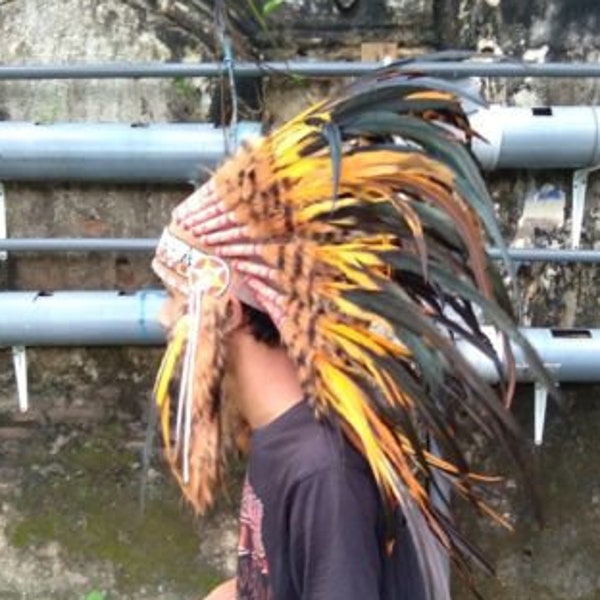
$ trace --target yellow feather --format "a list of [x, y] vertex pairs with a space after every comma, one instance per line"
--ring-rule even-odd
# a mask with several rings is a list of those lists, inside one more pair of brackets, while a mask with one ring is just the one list
[[180, 318], [175, 325], [173, 332], [173, 336], [162, 359], [154, 386], [154, 397], [161, 416], [161, 427], [165, 448], [169, 448], [170, 432], [170, 425], [169, 420], [170, 404], [168, 391], [168, 387], [188, 336], [189, 322], [187, 315]]

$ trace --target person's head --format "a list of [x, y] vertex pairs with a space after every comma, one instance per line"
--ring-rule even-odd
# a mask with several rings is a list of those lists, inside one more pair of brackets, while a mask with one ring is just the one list
[[276, 350], [282, 347], [280, 334], [272, 319], [267, 313], [253, 307], [233, 296], [228, 301], [228, 308], [227, 345], [230, 358], [234, 363], [245, 357], [249, 358], [259, 350]]
[[260, 426], [268, 422], [291, 398], [295, 401], [303, 395], [295, 365], [289, 356], [276, 326], [268, 314], [237, 299], [229, 299], [226, 341], [227, 348], [226, 371], [227, 375], [223, 395], [225, 405], [236, 408], [252, 428]]
[[281, 346], [281, 336], [271, 317], [266, 313], [244, 303], [240, 303], [242, 312], [242, 323], [247, 328], [253, 339], [272, 348]]

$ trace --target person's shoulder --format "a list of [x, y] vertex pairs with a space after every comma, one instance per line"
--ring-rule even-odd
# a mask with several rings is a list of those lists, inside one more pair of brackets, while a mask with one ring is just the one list
[[303, 400], [275, 421], [253, 436], [253, 448], [259, 456], [265, 457], [270, 462], [275, 460], [277, 469], [285, 472], [287, 481], [298, 481], [309, 477], [321, 471], [351, 468], [365, 469], [366, 464], [364, 460], [350, 445], [339, 427], [324, 418], [318, 418], [309, 401]]

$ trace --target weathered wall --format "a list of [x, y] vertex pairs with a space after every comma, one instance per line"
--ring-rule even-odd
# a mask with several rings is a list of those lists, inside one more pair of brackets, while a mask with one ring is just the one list
[[[332, 9], [329, 0], [313, 0], [304, 20], [295, 13], [302, 1], [282, 10], [271, 31], [280, 46], [272, 56], [292, 55], [299, 50], [315, 55], [360, 57], [360, 42], [386, 40], [398, 45], [400, 54], [439, 48], [483, 48], [550, 60], [597, 60], [600, 48], [596, 36], [600, 11], [593, 0], [403, 0], [360, 3], [357, 13], [343, 18]], [[520, 534], [511, 537], [483, 528], [477, 535], [499, 563], [499, 583], [489, 584], [489, 598], [576, 598], [584, 600], [600, 597], [600, 584], [595, 566], [600, 558], [596, 436], [600, 425], [597, 387], [572, 390], [567, 409], [571, 420], [562, 423], [551, 413], [547, 443], [537, 456], [546, 499], [548, 528], [540, 532], [529, 525], [527, 510], [518, 503], [512, 512]], [[196, 2], [159, 0], [0, 0], [0, 62], [204, 60], [211, 58], [212, 33]], [[29, 352], [32, 412], [25, 423], [57, 427], [74, 422], [90, 426], [113, 420], [136, 424], [142, 418], [160, 350], [120, 349], [35, 350]], [[37, 121], [115, 121], [126, 122], [202, 120], [207, 117], [210, 98], [209, 82], [199, 80], [136, 80], [0, 82], [0, 119]], [[35, 185], [23, 183], [6, 185], [10, 236], [68, 236], [147, 237], [157, 235], [171, 208], [188, 191], [184, 188], [77, 185]], [[158, 285], [149, 269], [147, 255], [13, 255], [0, 269], [0, 281], [6, 289], [129, 289]], [[597, 267], [539, 266], [520, 268], [529, 324], [598, 325], [600, 321]], [[599, 93], [598, 81], [520, 80], [485, 82], [489, 100], [515, 104], [595, 104]], [[549, 181], [570, 190], [570, 173], [491, 173], [489, 179], [509, 240], [514, 237], [526, 194]], [[284, 118], [328, 87], [326, 83], [308, 88], [276, 77], [267, 84], [266, 118]], [[13, 438], [23, 435], [23, 420], [14, 421], [15, 391], [8, 351], [0, 355], [0, 414]], [[584, 246], [600, 245], [600, 179], [591, 177]], [[559, 230], [537, 233], [536, 243], [544, 244], [568, 238], [569, 218]], [[519, 417], [529, 426], [531, 404], [527, 389], [519, 401]], [[296, 23], [294, 35], [282, 36], [276, 23]], [[45, 598], [43, 589], [27, 597]], [[0, 440], [0, 453], [9, 448]]]
[[[515, 524], [516, 534], [510, 535], [481, 523], [472, 531], [498, 568], [498, 579], [484, 579], [480, 589], [487, 598], [521, 600], [533, 598], [590, 600], [600, 597], [600, 584], [596, 566], [600, 557], [598, 542], [600, 523], [598, 511], [597, 445], [600, 411], [598, 386], [567, 387], [565, 420], [551, 410], [544, 446], [536, 451], [532, 461], [536, 473], [545, 521], [542, 529], [535, 523], [531, 506], [520, 496], [505, 510]], [[459, 15], [444, 34], [444, 25], [438, 22], [444, 43], [449, 46], [486, 48], [535, 60], [598, 61], [597, 25], [600, 12], [596, 3], [585, 0], [526, 1], [516, 0], [452, 0], [438, 3]], [[519, 269], [527, 324], [597, 327], [600, 322], [599, 269], [593, 266], [530, 265]], [[527, 194], [547, 183], [555, 184], [567, 193], [564, 224], [548, 231], [536, 231], [532, 241], [538, 246], [567, 246], [570, 233], [570, 191], [572, 173], [540, 172], [495, 173], [489, 176], [494, 198], [499, 202], [509, 241], [517, 236], [517, 225]], [[523, 79], [504, 82], [491, 82], [488, 91], [490, 101], [527, 106], [558, 104], [598, 104], [599, 82], [591, 79], [575, 80]], [[597, 176], [591, 176], [581, 246], [591, 248], [600, 248], [600, 207]], [[531, 428], [533, 391], [524, 389], [516, 402], [517, 413], [526, 427]]]
[[[94, 589], [115, 590], [112, 597], [161, 599], [198, 598], [215, 579], [212, 570], [199, 559], [200, 538], [189, 534], [197, 526], [170, 485], [152, 470], [145, 518], [137, 510], [142, 423], [161, 349], [105, 348], [101, 349], [28, 349], [31, 411], [24, 417], [15, 414], [16, 394], [9, 351], [0, 352], [0, 591], [1, 598], [62, 599], [82, 597]], [[161, 15], [122, 1], [71, 0], [61, 1], [26, 0], [0, 3], [0, 63], [128, 60], [161, 61], [205, 56], [197, 38]], [[0, 82], [0, 119], [35, 121], [115, 121], [132, 123], [205, 119], [208, 104], [207, 81], [198, 80], [85, 81]], [[148, 237], [157, 236], [171, 209], [189, 189], [80, 185], [6, 184], [8, 233], [12, 236], [81, 236]], [[133, 289], [158, 285], [149, 268], [149, 256], [112, 254], [11, 256], [0, 268], [0, 282], [4, 289]], [[218, 531], [218, 539], [227, 539], [212, 519], [202, 525], [206, 545], [210, 547], [211, 531]], [[217, 551], [204, 553], [222, 568], [228, 563]], [[111, 433], [116, 423], [125, 427], [117, 437]]]
[[[187, 40], [192, 40], [166, 19], [125, 2], [100, 2], [82, 0], [63, 2], [29, 0], [0, 4], [0, 61], [4, 63], [52, 61], [171, 60], [187, 56]], [[158, 235], [171, 207], [186, 194], [185, 189], [74, 185], [48, 185], [6, 184], [8, 233], [13, 237], [78, 236], [150, 237]], [[4, 82], [0, 86], [0, 111], [4, 119], [48, 122], [57, 121], [113, 121], [137, 123], [205, 118], [208, 98], [206, 81], [140, 80]], [[30, 358], [33, 405], [39, 406], [52, 396], [51, 403], [58, 399], [52, 390], [57, 391], [61, 402], [84, 401], [105, 389], [111, 390], [120, 372], [133, 375], [126, 392], [131, 407], [145, 397], [158, 354], [151, 351], [115, 349], [109, 353], [115, 370], [90, 367], [95, 361], [93, 352], [79, 350], [40, 352]], [[148, 256], [111, 254], [13, 256], [1, 268], [5, 285], [10, 289], [132, 289], [157, 285], [148, 266]], [[0, 395], [2, 406], [14, 404], [14, 386], [5, 384]], [[77, 365], [88, 365], [94, 393], [80, 380]], [[9, 360], [6, 354], [2, 359], [4, 373], [8, 373]], [[194, 57], [205, 50], [196, 43]], [[56, 372], [56, 363], [63, 365], [60, 374]]]

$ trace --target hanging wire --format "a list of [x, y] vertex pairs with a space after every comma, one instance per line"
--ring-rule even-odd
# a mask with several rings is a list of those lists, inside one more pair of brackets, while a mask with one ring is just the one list
[[221, 77], [221, 112], [223, 123], [223, 128], [225, 152], [226, 156], [230, 156], [235, 149], [236, 144], [235, 135], [236, 128], [238, 121], [238, 100], [234, 67], [234, 57], [232, 41], [227, 32], [227, 15], [224, 0], [216, 0], [214, 12], [215, 34], [217, 47], [220, 51], [223, 57], [222, 61], [223, 71], [227, 74], [227, 78], [229, 85], [229, 93], [231, 100], [231, 117], [227, 123], [225, 117], [225, 81], [222, 72]]
[[[237, 90], [234, 71], [234, 62], [231, 38], [228, 36], [224, 36], [223, 41], [223, 49], [224, 57], [223, 62], [228, 74], [232, 107], [232, 113], [230, 122], [228, 127], [226, 126], [230, 140], [234, 137], [238, 121], [238, 103]], [[230, 153], [230, 149], [226, 147], [228, 154]]]

